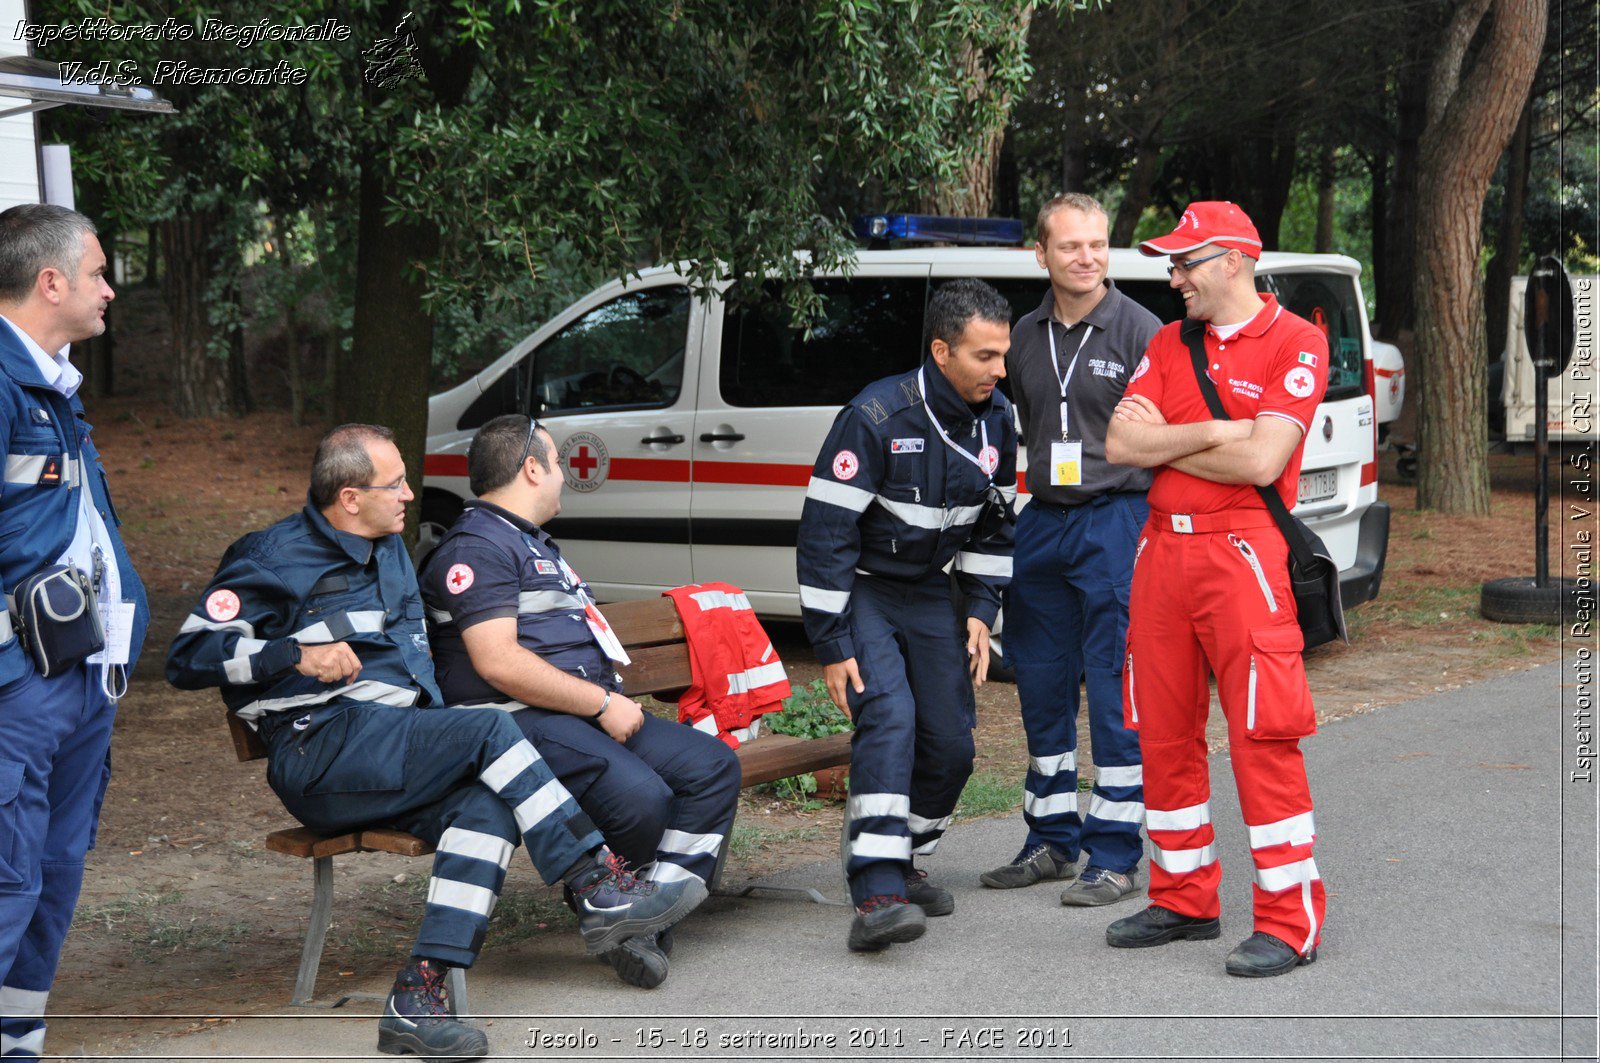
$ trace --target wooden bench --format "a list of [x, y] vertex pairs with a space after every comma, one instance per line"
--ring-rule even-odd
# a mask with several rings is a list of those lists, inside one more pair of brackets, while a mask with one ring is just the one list
[[[411, 834], [387, 828], [360, 829], [326, 836], [303, 826], [271, 832], [264, 841], [268, 850], [313, 861], [313, 897], [309, 922], [291, 1004], [305, 1007], [312, 999], [332, 910], [334, 856], [362, 852], [383, 852], [412, 857], [432, 855], [434, 846]], [[691, 668], [682, 624], [670, 599], [661, 597], [606, 605], [605, 614], [633, 662], [621, 671], [628, 696], [656, 695], [671, 698], [682, 692], [691, 682]], [[737, 750], [744, 788], [849, 762], [851, 737], [848, 732], [812, 741], [769, 733]], [[230, 712], [227, 717], [238, 760], [245, 762], [266, 758], [267, 748], [253, 728]], [[452, 997], [459, 1013], [466, 1014], [465, 972], [455, 967], [451, 972]], [[726, 858], [728, 842], [724, 839], [712, 885], [716, 885]], [[812, 890], [801, 890], [815, 900], [823, 899]], [[336, 1007], [351, 997], [345, 996], [331, 1006]]]

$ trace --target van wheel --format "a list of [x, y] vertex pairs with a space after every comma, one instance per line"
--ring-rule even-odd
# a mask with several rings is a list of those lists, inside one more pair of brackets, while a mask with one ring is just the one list
[[463, 507], [461, 501], [454, 496], [441, 492], [430, 492], [424, 495], [417, 542], [411, 553], [414, 566], [420, 570], [426, 559], [439, 544], [444, 534], [460, 515]]
[[[1496, 579], [1484, 583], [1481, 590], [1480, 613], [1487, 619], [1509, 623], [1536, 623], [1560, 625], [1578, 615], [1580, 602], [1578, 581], [1551, 577], [1546, 587], [1537, 587], [1533, 576]], [[1592, 600], [1587, 603], [1592, 611]]]

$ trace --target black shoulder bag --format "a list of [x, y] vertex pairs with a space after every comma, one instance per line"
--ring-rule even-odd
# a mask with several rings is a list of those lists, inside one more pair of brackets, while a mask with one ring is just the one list
[[[1273, 486], [1257, 488], [1289, 547], [1290, 581], [1306, 649], [1336, 640], [1348, 641], [1341, 600], [1338, 569], [1324, 543], [1305, 523], [1291, 514]], [[1186, 321], [1180, 330], [1189, 350], [1198, 385], [1212, 415], [1219, 420], [1230, 420], [1213, 383], [1206, 373], [1202, 324]]]

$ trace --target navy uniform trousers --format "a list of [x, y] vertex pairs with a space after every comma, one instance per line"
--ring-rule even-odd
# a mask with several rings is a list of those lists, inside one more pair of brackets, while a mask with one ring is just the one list
[[694, 875], [710, 886], [721, 844], [732, 829], [742, 774], [734, 750], [715, 737], [645, 713], [642, 727], [625, 743], [618, 743], [590, 719], [536, 708], [519, 708], [510, 716], [603, 833], [611, 849], [637, 868], [656, 862], [646, 876], [655, 881], [670, 881]]
[[913, 583], [858, 574], [850, 598], [850, 631], [865, 692], [847, 692], [855, 727], [852, 742], [845, 867], [853, 902], [858, 906], [873, 895], [903, 895], [911, 857], [932, 852], [944, 832], [973, 766], [976, 707], [967, 665], [965, 624], [953, 605], [949, 578], [941, 571]]
[[[1126, 874], [1138, 865], [1142, 851], [1139, 833], [1144, 814], [1141, 757], [1137, 733], [1124, 727], [1120, 676], [1126, 639], [1129, 596], [1137, 543], [1149, 510], [1142, 493], [1108, 494], [1069, 508], [1031, 502], [1018, 516], [1012, 581], [1007, 590], [1004, 631], [1007, 659], [1014, 667], [1030, 758], [1025, 784], [1024, 817], [1029, 829], [1028, 848], [1047, 841], [1073, 859], [1087, 849], [1090, 864]], [[1077, 730], [1080, 676], [1086, 687], [1096, 778], [1086, 819], [1078, 812]]]
[[264, 729], [269, 749], [268, 781], [289, 812], [307, 826], [324, 834], [378, 824], [410, 832], [437, 846], [425, 909], [413, 954], [461, 967], [471, 966], [480, 948], [514, 847], [521, 839], [542, 879], [549, 885], [604, 841], [542, 759], [503, 712], [490, 709], [416, 709], [347, 700], [311, 709], [308, 726], [296, 728], [307, 716], [294, 711], [277, 714]]
[[86, 852], [93, 847], [99, 811], [110, 775], [109, 754], [115, 706], [100, 689], [100, 668], [80, 665], [57, 676], [42, 679], [30, 666], [5, 698], [6, 710], [0, 713], [0, 1055], [29, 1058], [43, 1050], [45, 1005], [82, 884]]

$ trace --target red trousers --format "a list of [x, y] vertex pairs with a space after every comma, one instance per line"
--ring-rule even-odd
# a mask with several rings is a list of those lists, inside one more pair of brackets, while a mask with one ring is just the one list
[[1304, 954], [1317, 944], [1324, 918], [1325, 892], [1312, 855], [1315, 832], [1310, 793], [1298, 740], [1315, 732], [1314, 710], [1301, 657], [1303, 645], [1289, 584], [1286, 543], [1265, 510], [1184, 516], [1153, 512], [1142, 534], [1132, 582], [1127, 657], [1123, 674], [1125, 722], [1138, 731], [1143, 759], [1147, 831], [1153, 847], [1149, 889], [1150, 902], [1187, 916], [1213, 918], [1219, 914], [1220, 865], [1215, 851], [1205, 733], [1210, 701], [1208, 675], [1214, 675], [1228, 729], [1230, 754], [1255, 868], [1254, 929], [1272, 934]]

